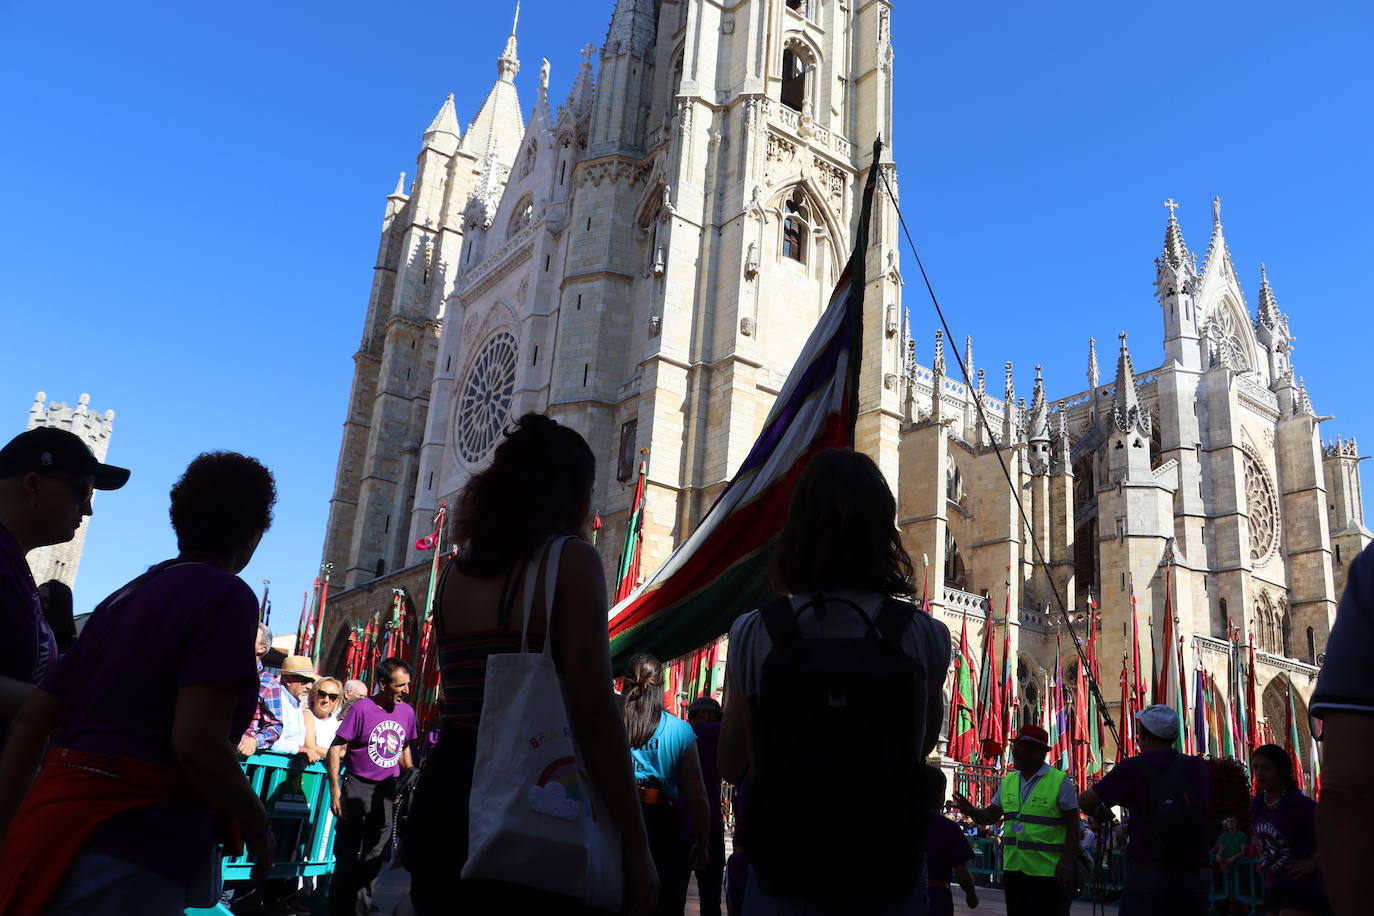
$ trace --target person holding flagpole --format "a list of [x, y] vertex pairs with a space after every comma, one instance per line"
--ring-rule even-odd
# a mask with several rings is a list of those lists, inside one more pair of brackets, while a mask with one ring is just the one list
[[1003, 875], [1008, 916], [1063, 916], [1068, 913], [1075, 887], [1075, 862], [1080, 844], [1079, 809], [1076, 789], [1068, 773], [1045, 762], [1051, 748], [1047, 732], [1038, 725], [1022, 725], [1012, 744], [1013, 771], [1006, 775], [988, 807], [976, 809], [967, 798], [956, 792], [953, 799], [959, 811], [980, 826], [1003, 821]]

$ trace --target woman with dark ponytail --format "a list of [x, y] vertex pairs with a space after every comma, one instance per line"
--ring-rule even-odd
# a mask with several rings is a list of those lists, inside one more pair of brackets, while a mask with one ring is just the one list
[[[657, 913], [663, 916], [682, 916], [691, 873], [704, 867], [708, 855], [710, 811], [693, 728], [688, 723], [664, 709], [663, 665], [656, 657], [641, 652], [629, 660], [622, 684], [623, 716], [631, 750], [634, 772], [654, 862], [662, 882]], [[674, 802], [681, 796], [687, 801], [693, 829], [691, 850], [684, 848], [682, 824]]]
[[[579, 913], [586, 909], [576, 900], [521, 885], [458, 878], [468, 856], [469, 801], [484, 700], [488, 659], [495, 654], [521, 652], [523, 598], [527, 589], [542, 597], [553, 578], [552, 617], [547, 627], [542, 612], [529, 616], [529, 650], [541, 651], [547, 639], [561, 682], [568, 721], [588, 775], [622, 839], [626, 912], [652, 913], [658, 884], [634, 785], [627, 742], [612, 690], [604, 572], [600, 555], [582, 536], [589, 521], [595, 459], [579, 433], [539, 414], [526, 414], [497, 446], [490, 466], [470, 479], [456, 501], [453, 535], [460, 551], [447, 565], [438, 584], [434, 612], [444, 699], [440, 737], [422, 772], [410, 808], [405, 863], [412, 875], [411, 901], [419, 915], [498, 912]], [[554, 563], [550, 548], [561, 539], [561, 552]]]
[[1260, 789], [1251, 802], [1251, 834], [1258, 852], [1264, 880], [1264, 895], [1259, 912], [1281, 916], [1322, 916], [1330, 911], [1318, 868], [1315, 819], [1316, 803], [1304, 794], [1293, 771], [1292, 760], [1285, 749], [1272, 743], [1255, 748], [1251, 760], [1252, 773]]

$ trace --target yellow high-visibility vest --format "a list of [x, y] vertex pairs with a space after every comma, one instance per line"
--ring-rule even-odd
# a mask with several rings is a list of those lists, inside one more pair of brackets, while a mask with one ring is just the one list
[[1005, 776], [1001, 786], [1000, 805], [1004, 813], [1002, 842], [1004, 871], [1016, 871], [1027, 875], [1054, 877], [1056, 866], [1063, 853], [1067, 836], [1067, 828], [1057, 802], [1066, 773], [1051, 767], [1048, 772], [1036, 782], [1028, 796], [1022, 800], [1020, 792], [1020, 772], [1014, 771]]

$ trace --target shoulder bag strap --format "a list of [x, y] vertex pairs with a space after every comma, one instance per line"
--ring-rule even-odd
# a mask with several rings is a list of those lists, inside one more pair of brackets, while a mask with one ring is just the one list
[[544, 561], [545, 603], [546, 624], [543, 649], [543, 654], [551, 659], [551, 649], [553, 642], [553, 610], [557, 579], [563, 546], [571, 537], [565, 536], [555, 539], [550, 545]]

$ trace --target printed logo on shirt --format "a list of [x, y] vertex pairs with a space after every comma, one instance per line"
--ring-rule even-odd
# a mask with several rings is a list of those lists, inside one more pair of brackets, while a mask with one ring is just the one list
[[1267, 871], [1281, 871], [1288, 865], [1291, 857], [1291, 848], [1287, 840], [1272, 823], [1260, 821], [1254, 824], [1255, 842], [1259, 852], [1263, 868]]
[[393, 720], [384, 720], [375, 726], [368, 739], [368, 755], [375, 765], [382, 768], [392, 768], [398, 766], [405, 742], [405, 731], [399, 723]]

